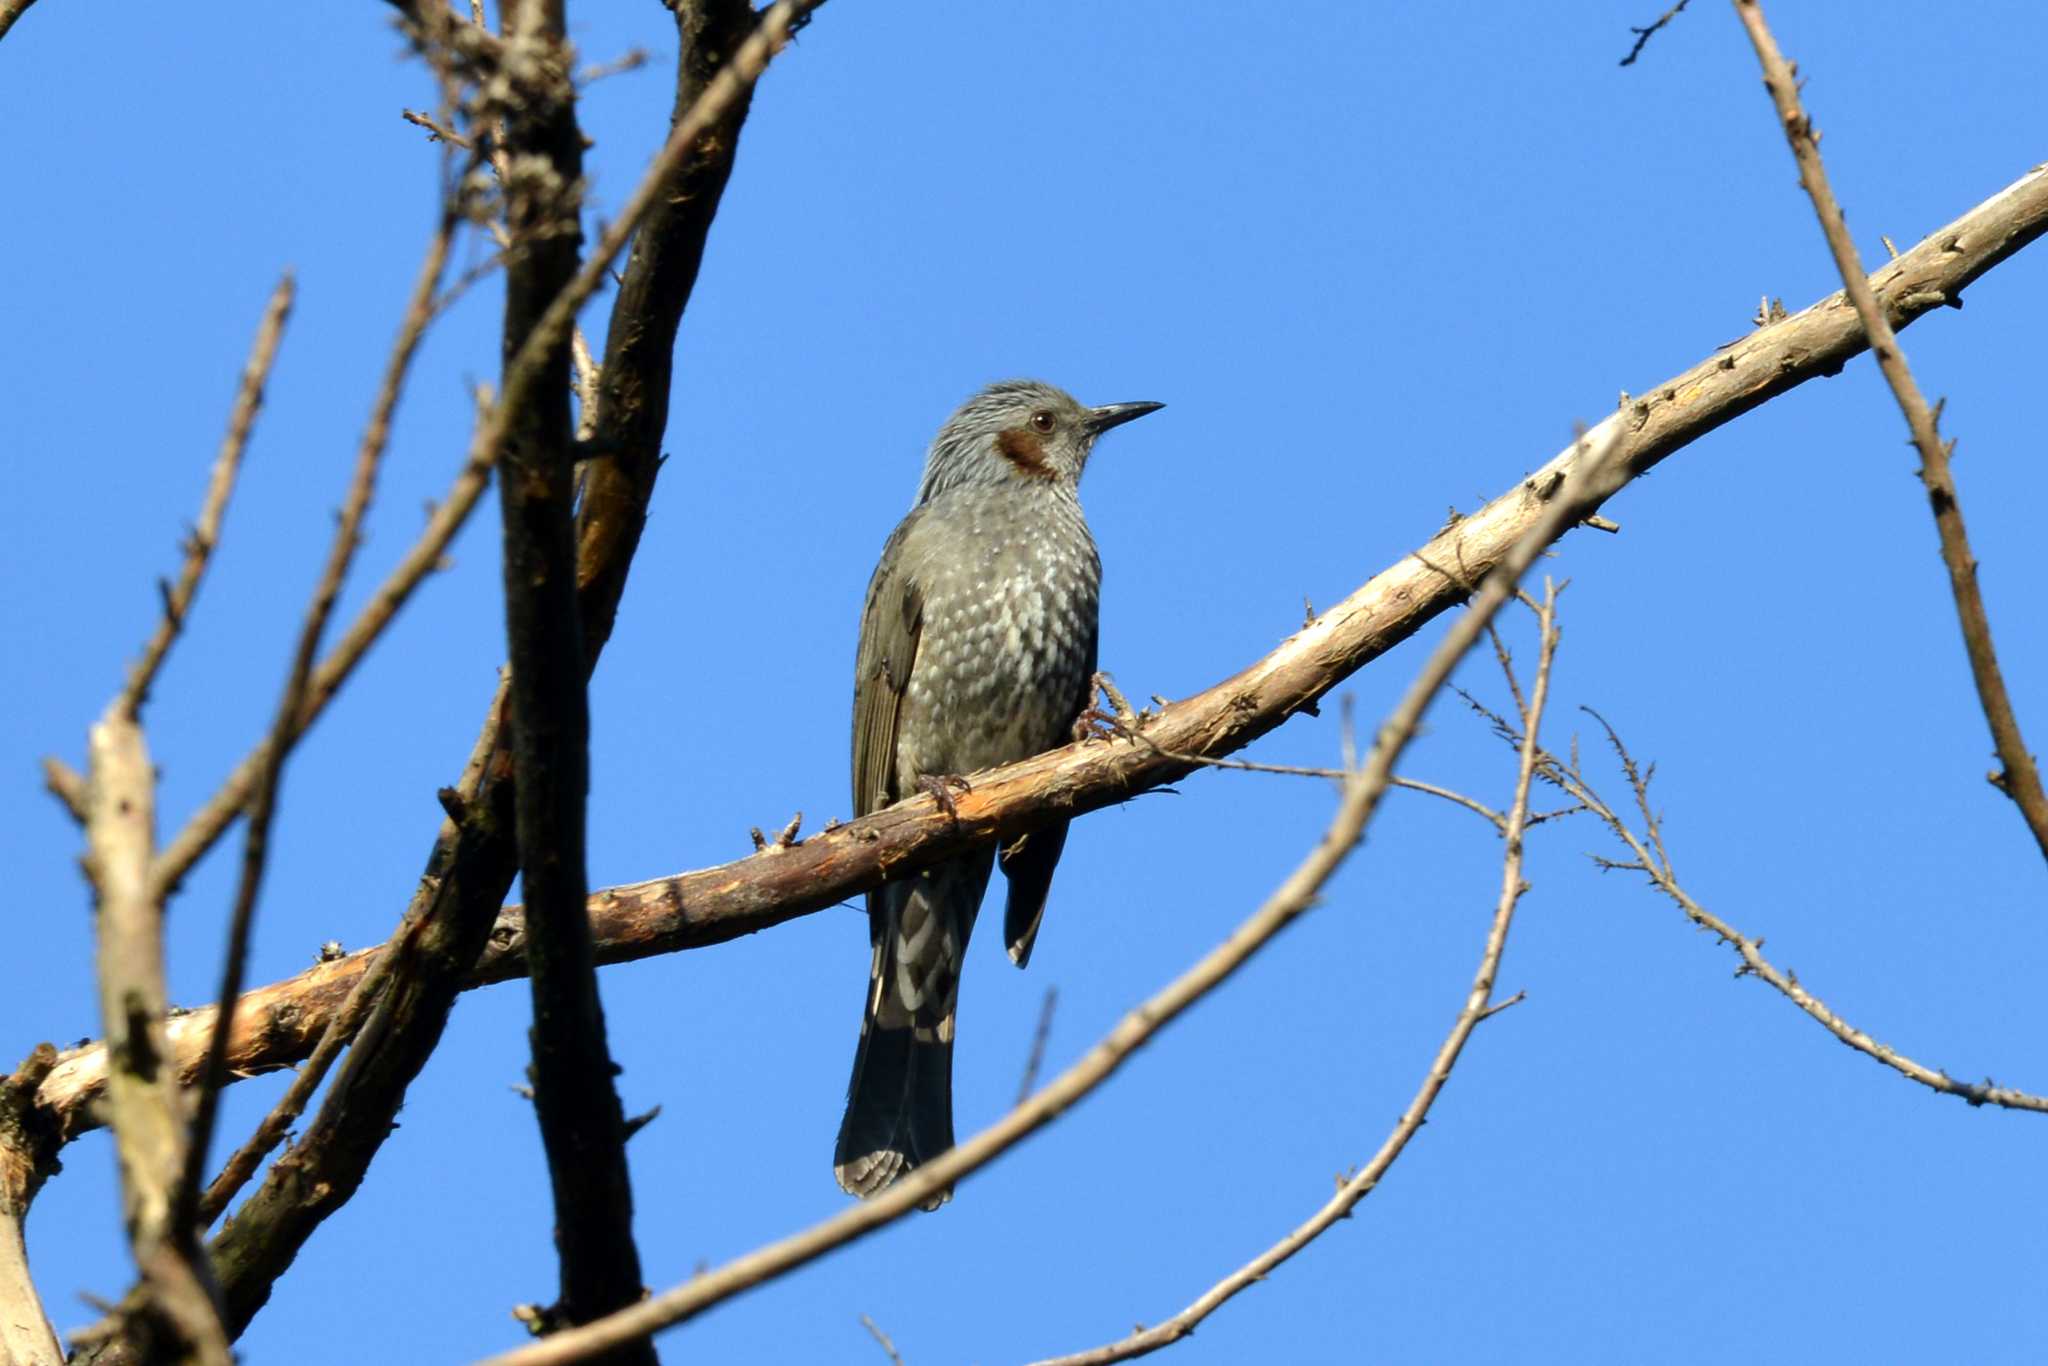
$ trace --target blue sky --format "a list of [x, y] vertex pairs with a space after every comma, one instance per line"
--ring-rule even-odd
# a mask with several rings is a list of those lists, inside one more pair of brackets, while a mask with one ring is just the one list
[[[941, 419], [986, 380], [1037, 374], [1094, 403], [1155, 398], [1168, 410], [1106, 439], [1083, 491], [1106, 567], [1102, 660], [1131, 695], [1185, 696], [1237, 669], [1435, 530], [1549, 457], [1586, 421], [1743, 334], [1762, 294], [1801, 308], [1836, 284], [1739, 27], [1724, 5], [1694, 5], [1628, 70], [1614, 64], [1662, 0], [1556, 6], [884, 5], [835, 0], [763, 84], [681, 341], [667, 465], [618, 628], [595, 680], [591, 876], [604, 886], [743, 854], [749, 826], [844, 816], [851, 661], [863, 585]], [[264, 727], [430, 217], [438, 157], [398, 115], [433, 98], [378, 5], [139, 7], [43, 0], [0, 46], [8, 286], [0, 431], [12, 491], [1, 550], [0, 775], [15, 930], [0, 966], [4, 1059], [97, 1032], [77, 833], [38, 788], [40, 754], [72, 758], [150, 625], [266, 294], [288, 266], [301, 293], [216, 567], [148, 714], [168, 832]], [[1938, 1098], [1840, 1047], [1628, 876], [1595, 873], [1596, 828], [1539, 829], [1501, 984], [1529, 999], [1482, 1028], [1417, 1143], [1351, 1220], [1171, 1350], [1179, 1363], [1522, 1360], [2021, 1359], [2043, 1330], [2040, 1120]], [[1688, 887], [1855, 1023], [1933, 1066], [2047, 1089], [2043, 868], [2015, 813], [1982, 779], [1991, 761], [1902, 421], [1865, 358], [1690, 447], [1610, 505], [1620, 536], [1575, 535], [1545, 568], [1571, 578], [1548, 740], [1561, 747], [1595, 705], [1654, 760], [1673, 856]], [[965, 1185], [954, 1202], [714, 1312], [663, 1341], [675, 1360], [879, 1361], [868, 1313], [912, 1364], [1027, 1361], [1158, 1321], [1293, 1226], [1382, 1141], [1463, 998], [1498, 880], [1497, 841], [1467, 814], [1396, 799], [1317, 910], [1063, 1122]], [[864, 922], [844, 909], [727, 946], [607, 970], [602, 981], [628, 1110], [664, 1107], [631, 1148], [646, 1274], [660, 1287], [840, 1208], [829, 1161], [866, 978]], [[553, 1294], [547, 1182], [522, 1080], [527, 995], [518, 985], [467, 996], [361, 1194], [318, 1233], [243, 1342], [251, 1361], [459, 1361], [521, 1340], [509, 1306]], [[1011, 1102], [1047, 986], [1060, 992], [1047, 1066], [1062, 1066], [1242, 917], [1318, 836], [1334, 798], [1317, 782], [1211, 772], [1076, 826], [1029, 974], [1014, 972], [985, 928], [964, 983], [956, 1093], [963, 1133]], [[260, 981], [383, 938], [409, 894], [502, 655], [488, 508], [293, 761], [251, 971]], [[2042, 161], [2037, 67], [2048, 11], [2004, 2], [1942, 26], [1921, 6], [1773, 8], [1865, 259], [1918, 240]], [[2048, 258], [2037, 246], [1903, 336], [1925, 390], [1946, 395], [1962, 493], [2011, 690], [2038, 750], [2048, 729], [2048, 639], [2038, 605], [2040, 322]], [[473, 381], [496, 372], [494, 280], [437, 327], [412, 381], [347, 612], [408, 543], [462, 457]], [[665, 128], [673, 34], [656, 4], [581, 4], [573, 33], [590, 62], [642, 45], [654, 60], [587, 92], [594, 217], [621, 202]], [[108, 1140], [71, 1146], [27, 1230], [45, 1302], [66, 1328], [128, 1283]], [[211, 994], [233, 861], [216, 853], [171, 913], [173, 999]], [[1512, 780], [1507, 754], [1445, 700], [1405, 768], [1500, 803]], [[1335, 708], [1262, 741], [1253, 758], [1333, 763]], [[1362, 718], [1385, 712], [1436, 629], [1351, 681]], [[233, 1088], [223, 1132], [244, 1132], [282, 1087], [275, 1076]], [[1474, 659], [1459, 680], [1498, 700], [1491, 664]]]

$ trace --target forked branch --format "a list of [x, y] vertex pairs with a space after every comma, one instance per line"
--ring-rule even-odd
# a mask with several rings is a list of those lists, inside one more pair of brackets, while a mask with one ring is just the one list
[[1565, 762], [1546, 752], [1541, 757], [1541, 775], [1578, 801], [1607, 827], [1629, 856], [1622, 860], [1599, 860], [1604, 869], [1641, 872], [1654, 888], [1671, 900], [1694, 924], [1713, 933], [1743, 961], [1737, 976], [1752, 976], [1772, 987], [1844, 1044], [1928, 1088], [1975, 1105], [2048, 1114], [2048, 1098], [1986, 1082], [1964, 1082], [1906, 1056], [1846, 1021], [1804, 986], [1792, 972], [1780, 968], [1763, 956], [1763, 939], [1747, 936], [1694, 900], [1678, 880], [1664, 845], [1664, 831], [1649, 798], [1650, 770], [1638, 762], [1606, 719], [1589, 711], [1603, 729], [1630, 786], [1639, 825], [1633, 825], [1600, 795], [1577, 762]]

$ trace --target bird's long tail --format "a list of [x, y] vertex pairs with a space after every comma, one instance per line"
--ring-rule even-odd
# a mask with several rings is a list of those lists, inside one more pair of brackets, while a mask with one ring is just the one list
[[[953, 1145], [951, 1071], [959, 977], [968, 939], [991, 871], [992, 852], [937, 867], [877, 890], [869, 896], [873, 957], [863, 1026], [835, 1156], [835, 1175], [843, 1190], [868, 1198]], [[935, 1208], [949, 1197], [950, 1191], [937, 1193], [925, 1208]]]

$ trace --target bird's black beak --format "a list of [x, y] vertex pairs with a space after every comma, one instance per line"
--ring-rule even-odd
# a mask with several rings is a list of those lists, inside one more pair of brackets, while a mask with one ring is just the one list
[[1092, 408], [1085, 423], [1086, 429], [1092, 437], [1165, 407], [1164, 403], [1144, 401], [1113, 404]]

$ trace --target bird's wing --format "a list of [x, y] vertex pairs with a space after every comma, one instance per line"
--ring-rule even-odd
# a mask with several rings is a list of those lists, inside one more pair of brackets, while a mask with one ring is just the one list
[[896, 778], [896, 753], [900, 712], [921, 636], [923, 598], [904, 551], [919, 514], [914, 511], [889, 539], [869, 587], [857, 653], [853, 721], [852, 760], [854, 813], [857, 818], [888, 805], [901, 797]]

